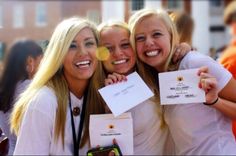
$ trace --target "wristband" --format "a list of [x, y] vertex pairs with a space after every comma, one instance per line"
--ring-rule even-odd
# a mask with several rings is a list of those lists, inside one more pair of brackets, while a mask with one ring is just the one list
[[213, 105], [218, 102], [219, 98], [218, 96], [217, 99], [211, 103], [209, 103], [203, 102], [204, 105]]

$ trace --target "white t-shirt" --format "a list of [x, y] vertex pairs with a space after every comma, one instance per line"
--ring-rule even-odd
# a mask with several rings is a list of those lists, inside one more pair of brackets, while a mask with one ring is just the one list
[[[236, 155], [236, 143], [234, 137], [232, 133], [231, 125], [232, 121], [222, 113], [216, 109], [212, 107], [207, 106], [201, 103], [195, 103], [193, 104], [189, 104], [173, 105], [165, 106], [165, 118], [170, 130], [172, 136], [175, 143], [176, 154], [179, 155]], [[232, 76], [230, 73], [219, 64], [209, 57], [199, 53], [200, 52], [189, 52], [183, 59], [180, 65], [179, 70], [198, 68], [202, 66], [207, 66], [209, 69], [209, 73], [216, 77], [218, 82], [218, 87], [217, 85], [219, 91], [228, 83]]]
[[[132, 115], [133, 120], [134, 134], [134, 154], [137, 155], [162, 155], [167, 152], [164, 151], [168, 135], [169, 135], [169, 131], [166, 125], [162, 130], [160, 127], [161, 122], [158, 113], [158, 108], [156, 103], [149, 99], [138, 105], [132, 109], [130, 111]], [[170, 152], [169, 150], [167, 153]]]
[[[23, 119], [17, 139], [16, 147], [15, 148], [14, 155], [73, 155], [73, 145], [72, 128], [71, 123], [70, 108], [68, 104], [68, 106], [65, 126], [65, 130], [64, 149], [61, 141], [61, 136], [58, 141], [55, 141], [54, 130], [55, 132], [55, 122], [57, 106], [58, 106], [56, 97], [53, 90], [48, 87], [44, 86], [44, 87], [40, 89], [36, 97], [32, 99], [26, 112]], [[70, 92], [71, 98], [71, 102], [72, 108], [76, 106], [82, 110], [82, 105], [83, 99], [79, 99]], [[74, 116], [74, 121], [77, 134], [78, 132], [77, 128], [79, 128], [80, 119], [80, 115], [78, 116]], [[83, 148], [79, 150], [80, 155], [86, 155], [88, 148], [89, 148], [87, 143]]]
[[[13, 155], [14, 147], [15, 149], [16, 140], [16, 136], [12, 133], [10, 131], [9, 116], [10, 118], [11, 108], [9, 111], [5, 113], [2, 111], [0, 111], [0, 126], [2, 129], [4, 133], [5, 133], [9, 140], [9, 148], [8, 155]], [[28, 80], [21, 81], [17, 83], [16, 88], [13, 99], [13, 104], [15, 103], [18, 98], [18, 97], [25, 89], [27, 87], [31, 81], [31, 80], [26, 79]]]

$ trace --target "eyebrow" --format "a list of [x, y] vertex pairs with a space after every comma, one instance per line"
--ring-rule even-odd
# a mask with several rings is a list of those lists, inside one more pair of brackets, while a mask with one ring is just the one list
[[[84, 39], [85, 41], [90, 40], [95, 40], [95, 38], [93, 37], [89, 37]], [[72, 43], [76, 43], [78, 41], [74, 40], [73, 39]]]

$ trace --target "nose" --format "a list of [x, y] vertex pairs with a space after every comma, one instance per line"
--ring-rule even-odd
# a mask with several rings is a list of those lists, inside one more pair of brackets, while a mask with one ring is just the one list
[[83, 55], [87, 54], [88, 53], [86, 47], [82, 46], [80, 46], [80, 48], [78, 50], [78, 54]]
[[147, 37], [145, 44], [146, 47], [150, 47], [154, 45], [154, 39], [153, 38], [149, 36], [150, 37]]
[[114, 51], [114, 54], [118, 56], [118, 55], [122, 54], [122, 49], [121, 48], [117, 46]]

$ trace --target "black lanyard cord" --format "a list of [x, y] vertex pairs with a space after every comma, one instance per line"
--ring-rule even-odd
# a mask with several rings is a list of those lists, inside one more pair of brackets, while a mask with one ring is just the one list
[[75, 128], [73, 115], [72, 110], [71, 101], [70, 92], [69, 95], [69, 104], [70, 108], [71, 120], [73, 140], [74, 150], [74, 154], [72, 155], [77, 156], [79, 156], [79, 147], [82, 133], [84, 120], [85, 116], [86, 104], [87, 95], [87, 91], [86, 91], [83, 99], [82, 110], [80, 119], [79, 128], [78, 134], [78, 138], [76, 137]]

